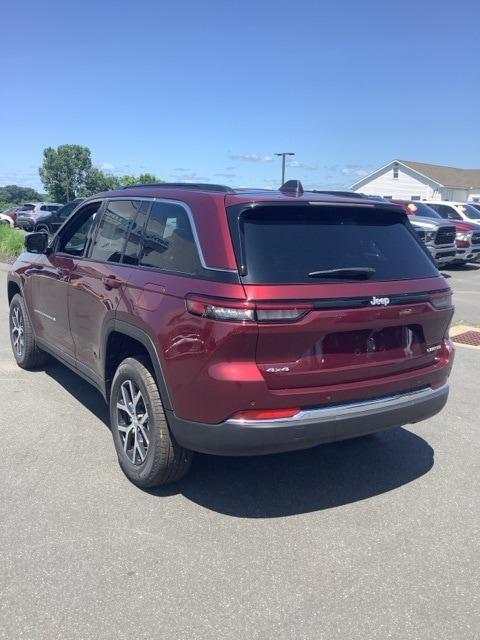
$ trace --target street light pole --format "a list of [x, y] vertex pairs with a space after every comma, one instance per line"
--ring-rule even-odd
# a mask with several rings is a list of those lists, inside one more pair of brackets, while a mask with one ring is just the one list
[[274, 155], [283, 157], [282, 158], [282, 177], [281, 184], [282, 186], [285, 182], [285, 174], [286, 160], [286, 156], [294, 156], [295, 154], [296, 153], [288, 152], [284, 152], [280, 153], [277, 153]]

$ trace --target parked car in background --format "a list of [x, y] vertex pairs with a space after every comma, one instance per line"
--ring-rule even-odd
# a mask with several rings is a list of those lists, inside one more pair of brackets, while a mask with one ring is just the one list
[[455, 202], [447, 201], [436, 201], [426, 200], [425, 203], [436, 211], [443, 218], [451, 220], [461, 220], [480, 224], [480, 211], [470, 203]]
[[42, 231], [52, 235], [55, 233], [66, 220], [74, 210], [84, 199], [82, 198], [77, 198], [54, 211], [48, 212], [44, 215], [40, 217], [35, 225], [35, 231]]
[[448, 333], [453, 312], [451, 291], [408, 222], [404, 209], [383, 201], [303, 192], [300, 182], [290, 181], [277, 191], [234, 190], [220, 185], [183, 184], [139, 185], [91, 196], [74, 211], [49, 245], [45, 232], [27, 235], [27, 251], [17, 260], [8, 276], [11, 344], [18, 366], [28, 369], [40, 365], [48, 352], [100, 389], [110, 407], [111, 430], [120, 466], [130, 480], [143, 488], [176, 481], [188, 471], [194, 451], [224, 455], [256, 455], [307, 448], [417, 422], [436, 414], [445, 406], [454, 351]]
[[392, 202], [401, 206], [411, 218], [411, 222], [416, 229], [424, 230], [423, 240], [430, 253], [438, 266], [444, 266], [455, 260], [456, 256], [456, 229], [453, 224], [444, 220], [432, 209], [420, 202], [407, 200], [392, 200]]
[[422, 241], [424, 244], [425, 242], [426, 233], [425, 231], [421, 226], [417, 226], [414, 222], [412, 222], [412, 226], [413, 226], [418, 236]]
[[40, 202], [38, 203], [25, 203], [18, 209], [15, 224], [16, 226], [25, 230], [26, 231], [34, 231], [36, 223], [41, 219], [43, 215], [56, 211], [64, 205], [58, 203]]
[[454, 221], [457, 230], [456, 237], [456, 264], [466, 264], [469, 262], [478, 262], [480, 258], [480, 225], [465, 221]]
[[468, 202], [468, 204], [472, 206], [480, 212], [480, 202]]
[[[480, 225], [475, 223], [461, 220], [457, 218], [449, 218], [449, 222], [455, 226], [456, 232], [455, 240], [456, 248], [455, 260], [450, 264], [464, 265], [470, 262], [477, 262], [480, 258]], [[429, 204], [427, 206], [425, 202], [413, 201], [403, 201], [408, 203], [406, 210], [409, 216], [416, 216], [417, 212], [421, 210], [423, 217], [441, 219], [445, 219]]]
[[10, 207], [2, 211], [1, 214], [7, 216], [14, 222], [15, 222], [17, 215], [18, 210], [20, 209], [22, 205], [16, 205], [11, 207]]
[[14, 227], [14, 223], [13, 219], [9, 216], [4, 214], [5, 213], [0, 213], [0, 224], [8, 225], [9, 226], [13, 228]]

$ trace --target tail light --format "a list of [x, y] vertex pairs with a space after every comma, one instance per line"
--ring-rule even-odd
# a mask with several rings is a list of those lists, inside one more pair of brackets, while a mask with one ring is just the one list
[[301, 409], [297, 407], [298, 408], [278, 409], [247, 410], [238, 412], [232, 416], [231, 420], [244, 420], [253, 421], [284, 419], [291, 418], [300, 413]]
[[441, 292], [436, 294], [432, 294], [430, 301], [432, 305], [435, 309], [445, 309], [452, 308], [453, 304], [452, 303], [452, 295], [451, 291], [447, 292]]
[[198, 316], [216, 320], [239, 322], [282, 323], [295, 322], [304, 316], [312, 309], [312, 305], [306, 303], [294, 304], [241, 302], [240, 301], [205, 298], [201, 296], [187, 296], [186, 301], [186, 308], [192, 314]]
[[210, 300], [199, 298], [186, 298], [186, 305], [187, 309], [191, 314], [210, 319], [237, 322], [255, 322], [255, 309], [253, 304], [230, 301], [225, 301], [226, 305], [218, 300], [214, 303]]

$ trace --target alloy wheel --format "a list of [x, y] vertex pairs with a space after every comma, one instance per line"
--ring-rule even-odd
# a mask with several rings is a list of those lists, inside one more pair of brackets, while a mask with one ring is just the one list
[[148, 412], [144, 398], [137, 384], [133, 381], [129, 379], [123, 382], [119, 388], [117, 400], [117, 417], [116, 426], [118, 430], [125, 455], [135, 465], [141, 465], [145, 460], [149, 446], [149, 419]]
[[11, 315], [11, 334], [13, 347], [17, 356], [22, 359], [25, 348], [25, 341], [24, 332], [25, 328], [22, 310], [18, 306], [14, 306]]

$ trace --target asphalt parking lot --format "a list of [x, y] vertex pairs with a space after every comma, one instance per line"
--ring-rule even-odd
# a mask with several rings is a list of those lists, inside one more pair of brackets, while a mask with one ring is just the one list
[[[480, 635], [480, 438], [478, 411], [480, 350], [458, 347], [452, 381], [451, 399], [442, 414], [422, 424], [363, 439], [319, 447], [308, 451], [267, 457], [234, 459], [197, 455], [190, 475], [176, 486], [146, 494], [129, 483], [119, 470], [107, 424], [107, 410], [97, 392], [58, 363], [38, 372], [25, 372], [16, 367], [10, 352], [4, 270], [0, 272], [0, 360], [2, 449], [0, 459], [0, 639], [73, 639], [286, 639], [477, 639]], [[448, 270], [455, 293], [456, 321], [480, 325], [480, 269]]]

